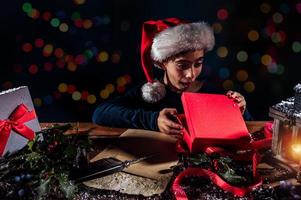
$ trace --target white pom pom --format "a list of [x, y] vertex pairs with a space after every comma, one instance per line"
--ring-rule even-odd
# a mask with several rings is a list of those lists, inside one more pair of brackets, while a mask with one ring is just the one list
[[148, 82], [143, 85], [142, 88], [142, 97], [146, 102], [151, 103], [155, 103], [159, 101], [165, 96], [166, 92], [165, 85], [159, 82], [159, 81], [155, 81], [152, 83]]

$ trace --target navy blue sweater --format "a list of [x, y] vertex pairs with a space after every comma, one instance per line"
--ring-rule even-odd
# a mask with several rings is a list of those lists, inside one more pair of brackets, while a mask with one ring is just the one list
[[[117, 127], [128, 128], [138, 128], [151, 130], [158, 131], [157, 120], [160, 111], [165, 108], [176, 108], [179, 113], [183, 113], [183, 109], [181, 101], [181, 95], [166, 88], [166, 95], [160, 102], [156, 103], [149, 103], [145, 102], [142, 98], [141, 89], [142, 84], [141, 84], [128, 91], [125, 95], [116, 98], [110, 101], [105, 102], [99, 105], [96, 109], [93, 115], [92, 119], [94, 123], [105, 126]], [[248, 111], [246, 110], [243, 116], [245, 120], [252, 120], [252, 118]], [[203, 88], [198, 92], [210, 93]]]

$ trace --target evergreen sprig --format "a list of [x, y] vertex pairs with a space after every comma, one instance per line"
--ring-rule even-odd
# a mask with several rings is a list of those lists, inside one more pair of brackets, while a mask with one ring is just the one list
[[14, 153], [5, 155], [0, 160], [0, 199], [5, 199], [26, 198], [30, 199], [34, 198], [39, 199], [47, 198], [52, 195], [54, 190], [63, 197], [68, 198], [72, 198], [78, 188], [68, 178], [71, 168], [78, 167], [87, 161], [85, 153], [90, 150], [90, 143], [87, 137], [80, 137], [76, 134], [70, 135], [63, 134], [69, 129], [73, 127], [69, 124], [65, 124], [63, 125], [56, 125], [50, 128], [37, 132], [34, 140], [29, 142], [24, 148]]

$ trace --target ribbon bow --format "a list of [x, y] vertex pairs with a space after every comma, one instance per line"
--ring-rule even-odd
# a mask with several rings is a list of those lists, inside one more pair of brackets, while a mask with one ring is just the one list
[[8, 118], [4, 120], [0, 120], [0, 157], [3, 153], [6, 145], [12, 130], [26, 138], [30, 140], [32, 140], [35, 136], [34, 131], [24, 124], [24, 123], [32, 120], [37, 117], [34, 110], [30, 111], [28, 109], [24, 104], [20, 104], [11, 114]]

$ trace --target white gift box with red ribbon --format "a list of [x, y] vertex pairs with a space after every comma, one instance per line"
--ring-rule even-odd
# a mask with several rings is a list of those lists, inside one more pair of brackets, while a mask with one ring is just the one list
[[27, 86], [24, 86], [16, 88], [7, 90], [0, 93], [0, 152], [0, 156], [2, 156], [9, 152], [11, 153], [21, 149], [29, 142], [27, 141], [34, 139], [36, 132], [41, 130], [38, 119], [35, 113], [34, 106]]

